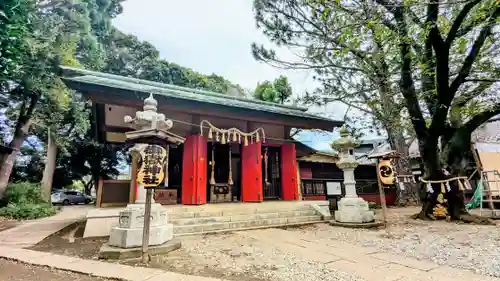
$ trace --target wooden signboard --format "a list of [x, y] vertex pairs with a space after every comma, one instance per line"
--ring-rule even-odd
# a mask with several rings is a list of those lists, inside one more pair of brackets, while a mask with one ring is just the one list
[[148, 145], [145, 149], [140, 152], [141, 159], [140, 160], [140, 168], [137, 175], [137, 180], [138, 184], [142, 184], [146, 189], [150, 188], [154, 188], [158, 186], [163, 180], [165, 176], [164, 169], [167, 154], [166, 149], [158, 145]]

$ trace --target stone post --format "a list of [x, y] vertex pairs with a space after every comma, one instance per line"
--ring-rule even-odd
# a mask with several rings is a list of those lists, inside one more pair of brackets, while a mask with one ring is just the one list
[[347, 128], [343, 126], [340, 131], [341, 138], [332, 143], [332, 147], [338, 151], [340, 160], [336, 163], [339, 168], [343, 170], [344, 177], [345, 197], [340, 200], [338, 204], [338, 211], [335, 212], [335, 220], [344, 223], [364, 223], [375, 221], [374, 212], [369, 210], [368, 203], [358, 196], [356, 190], [356, 183], [354, 173], [354, 171], [358, 164], [354, 154], [354, 147], [358, 146], [358, 142], [349, 135]]

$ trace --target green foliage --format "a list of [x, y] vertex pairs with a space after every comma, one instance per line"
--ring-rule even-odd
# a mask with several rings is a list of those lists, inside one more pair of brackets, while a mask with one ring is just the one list
[[27, 46], [26, 36], [29, 32], [30, 26], [30, 22], [28, 14], [34, 9], [34, 1], [12, 0], [5, 0], [0, 3], [0, 86], [7, 86], [4, 84], [12, 75], [16, 75], [19, 70], [19, 64], [22, 63], [23, 57], [23, 49]]
[[57, 209], [48, 203], [40, 204], [19, 204], [9, 203], [7, 206], [0, 208], [0, 216], [5, 217], [21, 220], [31, 219], [35, 219], [52, 216], [57, 213]]
[[35, 219], [54, 215], [58, 210], [50, 204], [44, 197], [42, 194], [42, 190], [39, 184], [24, 182], [15, 183], [9, 184], [5, 197], [2, 200], [0, 211], [0, 216], [18, 219]]
[[229, 89], [237, 87], [222, 77], [214, 74], [206, 76], [198, 73], [192, 70], [161, 59], [158, 50], [148, 42], [141, 41], [136, 37], [132, 35], [127, 35], [114, 28], [110, 36], [111, 40], [105, 43], [107, 51], [106, 67], [102, 69], [105, 72], [158, 82], [171, 84], [198, 89], [208, 90], [220, 93], [227, 93]]
[[280, 76], [272, 82], [269, 81], [265, 81], [261, 83], [258, 83], [256, 88], [253, 93], [253, 97], [260, 100], [278, 103], [282, 104], [290, 98], [292, 94], [292, 89], [290, 84], [286, 76]]

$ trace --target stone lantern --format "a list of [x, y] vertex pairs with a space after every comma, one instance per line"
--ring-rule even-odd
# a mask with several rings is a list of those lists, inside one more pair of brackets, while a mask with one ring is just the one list
[[375, 219], [374, 212], [369, 210], [368, 203], [357, 195], [355, 187], [356, 183], [354, 175], [354, 171], [358, 164], [355, 158], [354, 152], [354, 148], [358, 146], [359, 142], [349, 135], [347, 128], [344, 125], [340, 130], [340, 138], [332, 143], [331, 147], [338, 151], [340, 160], [336, 163], [339, 168], [343, 170], [344, 177], [345, 197], [340, 200], [338, 204], [338, 211], [335, 212], [335, 220], [342, 223], [364, 223], [373, 222]]
[[[152, 193], [146, 193], [143, 186], [139, 185], [137, 192], [137, 199], [134, 204], [128, 204], [125, 210], [120, 212], [118, 225], [111, 229], [109, 243], [101, 248], [100, 255], [101, 258], [112, 258], [133, 257], [140, 255], [141, 252], [139, 247], [143, 244], [143, 232], [145, 221], [147, 214], [146, 210], [147, 194], [149, 194], [151, 202], [150, 217], [149, 240], [147, 244], [155, 247], [155, 253], [164, 253], [180, 247], [180, 242], [169, 242], [173, 237], [173, 225], [168, 223], [167, 212], [160, 204], [154, 203], [152, 197]], [[167, 151], [170, 145], [177, 145], [184, 142], [184, 138], [167, 131], [173, 127], [172, 121], [165, 118], [165, 115], [157, 112], [157, 102], [151, 94], [144, 102], [143, 111], [137, 111], [134, 118], [130, 116], [124, 116], [124, 123], [131, 123], [138, 129], [126, 133], [126, 143], [132, 145], [130, 152], [136, 156], [146, 147], [151, 144], [155, 144], [164, 147]]]

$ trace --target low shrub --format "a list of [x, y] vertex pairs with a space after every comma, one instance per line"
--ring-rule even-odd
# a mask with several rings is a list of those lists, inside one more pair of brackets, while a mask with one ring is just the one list
[[378, 204], [374, 202], [369, 201], [368, 204], [370, 209], [381, 209], [381, 205]]
[[18, 183], [13, 183], [8, 185], [6, 195], [0, 204], [0, 216], [2, 216], [17, 219], [35, 219], [54, 215], [57, 211], [43, 195], [41, 186], [39, 184], [24, 182], [20, 182]]

